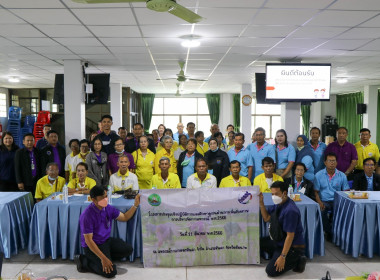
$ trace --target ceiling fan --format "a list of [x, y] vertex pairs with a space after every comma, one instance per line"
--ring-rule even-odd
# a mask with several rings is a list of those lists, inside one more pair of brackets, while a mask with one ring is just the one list
[[202, 17], [188, 9], [176, 3], [176, 0], [71, 0], [78, 3], [91, 4], [97, 4], [104, 3], [102, 4], [115, 3], [119, 3], [142, 2], [146, 2], [146, 7], [154, 11], [161, 12], [168, 12], [190, 23], [196, 23], [202, 20]]
[[179, 86], [180, 88], [180, 83], [176, 83], [177, 89], [175, 96], [176, 97], [180, 97], [181, 96]]
[[156, 80], [172, 80], [174, 79], [178, 81], [179, 82], [185, 82], [190, 80], [191, 81], [207, 81], [209, 80], [201, 79], [194, 79], [190, 78], [184, 74], [184, 70], [183, 70], [185, 63], [184, 61], [179, 61], [178, 63], [180, 67], [180, 71], [177, 75], [177, 78], [173, 78], [159, 79]]

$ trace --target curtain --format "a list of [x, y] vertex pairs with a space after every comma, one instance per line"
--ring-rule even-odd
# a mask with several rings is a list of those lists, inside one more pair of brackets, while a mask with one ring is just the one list
[[141, 106], [142, 116], [144, 127], [145, 133], [149, 133], [150, 123], [151, 125], [152, 114], [154, 102], [155, 94], [142, 94], [141, 97]]
[[233, 123], [236, 132], [240, 131], [240, 94], [233, 94]]
[[337, 120], [340, 127], [346, 127], [348, 130], [348, 134], [347, 141], [352, 143], [356, 143], [358, 139], [359, 134], [362, 127], [362, 115], [356, 114], [356, 108], [358, 103], [364, 103], [364, 96], [362, 92], [356, 92], [356, 93], [337, 95], [336, 104], [336, 108]]
[[220, 104], [220, 94], [206, 94], [206, 96], [209, 112], [212, 125], [213, 124], [218, 124], [219, 122]]
[[310, 110], [311, 106], [309, 105], [301, 105], [301, 112], [303, 127], [303, 134], [308, 138], [310, 126]]

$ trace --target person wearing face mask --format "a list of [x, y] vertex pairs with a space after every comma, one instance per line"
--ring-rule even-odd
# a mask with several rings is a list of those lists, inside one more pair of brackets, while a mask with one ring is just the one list
[[76, 178], [73, 179], [69, 182], [68, 187], [68, 191], [70, 195], [73, 194], [89, 194], [90, 189], [94, 187], [96, 185], [96, 181], [94, 179], [87, 177], [88, 173], [88, 166], [85, 162], [80, 162], [76, 167]]
[[187, 140], [186, 150], [180, 154], [179, 159], [177, 163], [177, 173], [180, 179], [181, 184], [182, 188], [186, 188], [187, 182], [188, 177], [192, 175], [195, 171], [196, 172], [195, 168], [195, 164], [199, 159], [203, 158], [201, 154], [196, 150], [197, 141], [193, 138], [191, 138]]
[[68, 155], [66, 156], [65, 163], [65, 179], [67, 184], [73, 177], [72, 176], [73, 170], [75, 170], [75, 168], [73, 168], [73, 164], [75, 157], [79, 154], [80, 150], [79, 151], [80, 144], [78, 139], [71, 139], [69, 142], [69, 148], [70, 148], [72, 152]]
[[221, 150], [218, 146], [218, 142], [216, 138], [211, 138], [209, 141], [209, 145], [210, 149], [206, 152], [204, 157], [207, 163], [208, 167], [208, 173], [213, 175], [216, 177], [217, 181], [217, 185], [218, 187], [220, 183], [223, 178], [229, 175], [229, 159], [227, 153]]
[[86, 162], [86, 158], [89, 153], [90, 149], [90, 142], [86, 139], [82, 139], [79, 143], [79, 151], [78, 155], [75, 156], [72, 163], [72, 170], [73, 168], [72, 174], [69, 181], [72, 179], [76, 178], [76, 166], [81, 162], [87, 163]]
[[112, 188], [113, 192], [123, 192], [128, 189], [137, 190], [139, 190], [138, 180], [136, 175], [132, 173], [128, 170], [129, 168], [130, 163], [129, 161], [129, 157], [125, 155], [121, 155], [118, 159], [117, 165], [119, 170], [115, 173], [111, 175], [110, 179], [109, 184]]
[[275, 173], [274, 172], [275, 163], [271, 157], [265, 157], [262, 161], [262, 169], [264, 173], [261, 174], [256, 177], [255, 178], [253, 184], [255, 186], [259, 186], [261, 192], [271, 192], [270, 188], [273, 183], [277, 181], [279, 181], [283, 182], [283, 178]]
[[78, 272], [84, 273], [91, 272], [107, 278], [113, 278], [117, 273], [116, 265], [112, 263], [115, 260], [120, 260], [131, 255], [133, 250], [132, 246], [128, 244], [120, 238], [115, 238], [111, 237], [112, 221], [116, 220], [120, 222], [126, 222], [133, 217], [140, 203], [140, 194], [137, 195], [132, 206], [127, 212], [123, 213], [114, 207], [108, 204], [107, 192], [102, 186], [96, 186], [91, 189], [90, 194], [92, 202], [82, 213], [79, 220], [81, 233], [81, 246], [85, 254], [75, 256], [74, 259]]
[[290, 270], [301, 273], [305, 270], [306, 262], [306, 258], [304, 254], [305, 246], [305, 241], [303, 237], [303, 229], [301, 221], [301, 215], [299, 210], [294, 201], [288, 198], [287, 191], [287, 186], [284, 182], [276, 181], [271, 186], [272, 200], [274, 204], [267, 209], [264, 204], [263, 194], [260, 191], [259, 198], [259, 202], [261, 214], [264, 222], [269, 222], [271, 227], [269, 231], [271, 237], [264, 237], [260, 239], [260, 247], [262, 251], [267, 253], [272, 257], [266, 267], [266, 272], [269, 277], [274, 277], [279, 276]]
[[107, 166], [108, 171], [109, 169], [109, 174], [110, 176], [118, 171], [119, 167], [118, 166], [118, 159], [121, 155], [125, 155], [128, 157], [130, 165], [129, 166], [129, 171], [134, 172], [136, 168], [133, 157], [130, 153], [125, 152], [124, 148], [124, 144], [123, 139], [119, 138], [115, 140], [115, 152], [111, 154], [108, 155]]
[[36, 201], [37, 203], [44, 199], [48, 197], [52, 194], [56, 192], [62, 192], [62, 189], [65, 184], [65, 179], [62, 177], [58, 176], [58, 164], [54, 162], [52, 162], [47, 165], [46, 169], [46, 173], [47, 175], [38, 180], [36, 187], [35, 196]]

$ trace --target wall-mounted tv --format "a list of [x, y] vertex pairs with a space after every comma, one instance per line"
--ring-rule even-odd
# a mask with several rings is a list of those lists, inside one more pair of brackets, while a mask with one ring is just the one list
[[266, 63], [266, 101], [279, 101], [283, 102], [296, 101], [330, 101], [331, 77], [331, 64], [311, 64], [289, 63]]
[[[93, 93], [88, 95], [88, 104], [108, 104], [109, 97], [110, 93], [110, 74], [89, 74], [85, 77], [87, 83], [93, 84]], [[64, 104], [64, 74], [55, 74], [54, 94], [53, 103], [56, 104]]]

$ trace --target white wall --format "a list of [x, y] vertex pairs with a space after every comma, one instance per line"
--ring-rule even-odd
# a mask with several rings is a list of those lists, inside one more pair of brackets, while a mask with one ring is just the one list
[[226, 129], [228, 124], [233, 124], [233, 99], [232, 97], [233, 95], [229, 93], [224, 93], [226, 94], [220, 94], [220, 107], [219, 124], [220, 130], [223, 134], [224, 136], [226, 133]]

